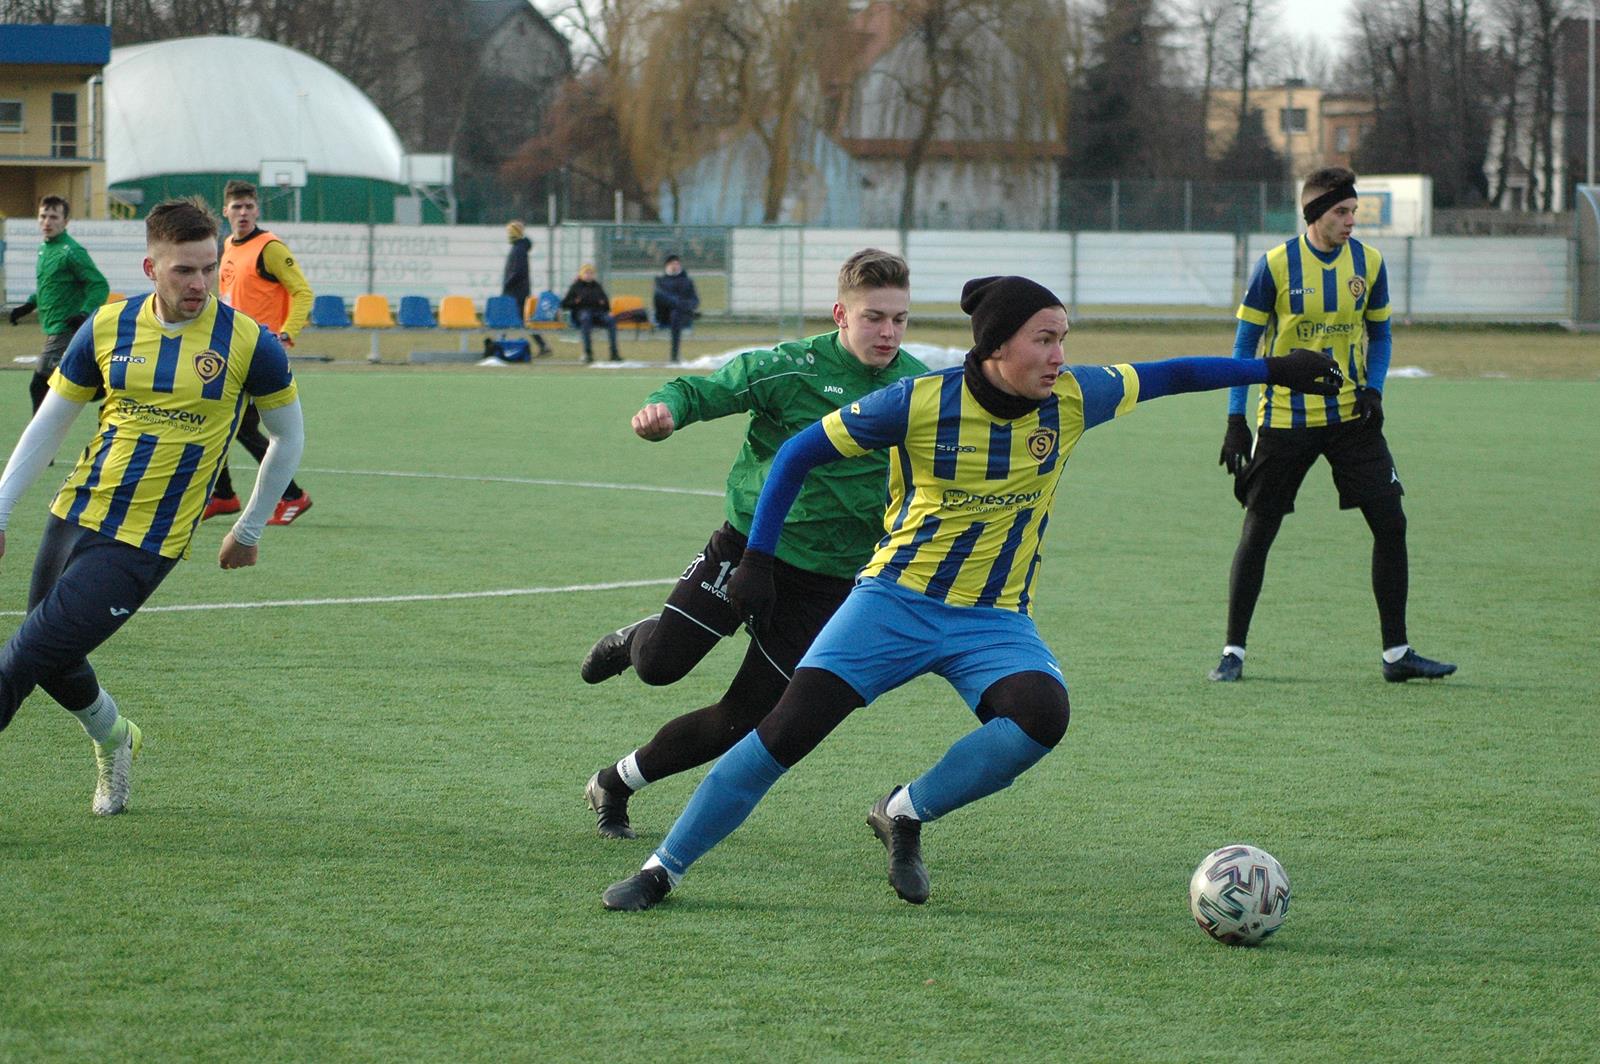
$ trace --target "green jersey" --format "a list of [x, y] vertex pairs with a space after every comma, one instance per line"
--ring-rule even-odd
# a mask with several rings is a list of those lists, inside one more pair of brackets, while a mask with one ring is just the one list
[[36, 270], [36, 292], [26, 301], [37, 306], [42, 330], [47, 335], [54, 335], [67, 331], [67, 320], [77, 314], [90, 315], [105, 302], [109, 291], [108, 283], [81, 245], [65, 232], [39, 244]]
[[[741, 450], [728, 475], [725, 510], [729, 524], [748, 536], [756, 504], [778, 448], [788, 439], [830, 413], [900, 379], [926, 373], [928, 368], [902, 349], [883, 370], [866, 366], [841, 345], [836, 331], [778, 345], [775, 349], [744, 352], [707, 377], [677, 377], [650, 395], [646, 402], [667, 404], [677, 428], [737, 413], [749, 413], [750, 421]], [[887, 484], [887, 451], [870, 451], [862, 456], [819, 466], [809, 474], [783, 528], [776, 555], [793, 566], [822, 575], [850, 578], [869, 558], [882, 533]]]

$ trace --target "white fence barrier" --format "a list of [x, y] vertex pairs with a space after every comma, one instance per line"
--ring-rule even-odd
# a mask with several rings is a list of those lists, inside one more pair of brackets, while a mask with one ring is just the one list
[[[1021, 273], [1059, 292], [1077, 315], [1098, 317], [1203, 316], [1231, 313], [1256, 259], [1285, 235], [1177, 233], [1046, 233], [926, 231], [800, 229], [736, 228], [728, 236], [728, 312], [740, 316], [826, 315], [834, 302], [837, 270], [844, 258], [862, 247], [877, 246], [906, 255], [912, 270], [912, 302], [932, 313], [954, 313], [963, 281], [986, 274]], [[1398, 320], [1553, 322], [1571, 321], [1576, 298], [1573, 240], [1541, 237], [1413, 237], [1374, 241], [1388, 265], [1392, 303]], [[382, 226], [284, 223], [272, 226], [292, 249], [316, 292], [346, 298], [373, 291], [389, 297], [467, 295], [477, 302], [498, 293], [507, 244], [499, 226]], [[132, 294], [150, 289], [142, 272], [143, 222], [73, 221], [70, 233], [91, 252], [114, 291]], [[591, 260], [604, 226], [528, 227], [533, 288], [565, 291], [578, 262]], [[39, 235], [31, 218], [5, 222], [5, 299], [20, 303], [32, 290]]]

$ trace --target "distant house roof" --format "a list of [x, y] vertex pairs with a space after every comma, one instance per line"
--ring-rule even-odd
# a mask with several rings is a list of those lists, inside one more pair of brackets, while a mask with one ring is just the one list
[[2, 25], [0, 29], [0, 64], [27, 65], [78, 65], [103, 66], [109, 61], [111, 47], [111, 32], [109, 27], [96, 25]]

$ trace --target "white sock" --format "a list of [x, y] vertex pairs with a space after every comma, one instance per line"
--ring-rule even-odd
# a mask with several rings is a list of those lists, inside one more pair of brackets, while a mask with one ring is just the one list
[[80, 722], [91, 739], [98, 743], [107, 742], [118, 720], [118, 712], [116, 704], [108, 692], [101, 688], [95, 701], [82, 710], [68, 710]]
[[630, 792], [636, 792], [648, 785], [649, 781], [643, 776], [638, 767], [636, 750], [617, 762], [615, 768], [625, 785], [629, 788]]
[[650, 857], [644, 863], [641, 870], [648, 870], [654, 868], [660, 868], [667, 873], [671, 887], [676, 889], [681, 879], [681, 876], [673, 873], [670, 869], [667, 869], [657, 856], [653, 852]]
[[1387, 663], [1394, 663], [1400, 660], [1411, 649], [1409, 644], [1401, 644], [1396, 646], [1385, 649], [1382, 654], [1383, 660]]
[[1225, 645], [1223, 652], [1224, 656], [1231, 654], [1243, 661], [1246, 651], [1243, 646], [1231, 645]]
[[905, 817], [915, 820], [921, 820], [912, 803], [908, 787], [901, 787], [891, 798], [887, 806], [886, 811], [891, 818], [898, 817]]

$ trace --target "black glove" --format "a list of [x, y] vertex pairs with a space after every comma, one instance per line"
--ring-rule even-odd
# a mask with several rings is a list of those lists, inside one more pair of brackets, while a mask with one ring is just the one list
[[1308, 349], [1296, 348], [1286, 355], [1266, 358], [1268, 384], [1285, 386], [1295, 391], [1326, 396], [1336, 395], [1345, 380], [1336, 361], [1323, 353]]
[[1218, 463], [1225, 467], [1228, 473], [1235, 476], [1242, 472], [1250, 459], [1252, 448], [1252, 436], [1245, 415], [1239, 414], [1229, 414], [1227, 421], [1227, 427]]
[[35, 308], [36, 304], [30, 301], [13, 308], [9, 313], [9, 321], [12, 326], [16, 326], [21, 318], [32, 312]]
[[67, 331], [75, 333], [90, 316], [84, 313], [79, 313], [71, 316], [66, 319], [65, 323]]
[[758, 635], [764, 632], [773, 612], [777, 598], [774, 581], [774, 557], [763, 552], [747, 548], [729, 580], [727, 587], [728, 600], [736, 615], [748, 625], [753, 634]]
[[1379, 390], [1368, 387], [1357, 388], [1355, 395], [1355, 413], [1361, 421], [1375, 431], [1381, 429], [1384, 417], [1382, 406], [1382, 396]]

